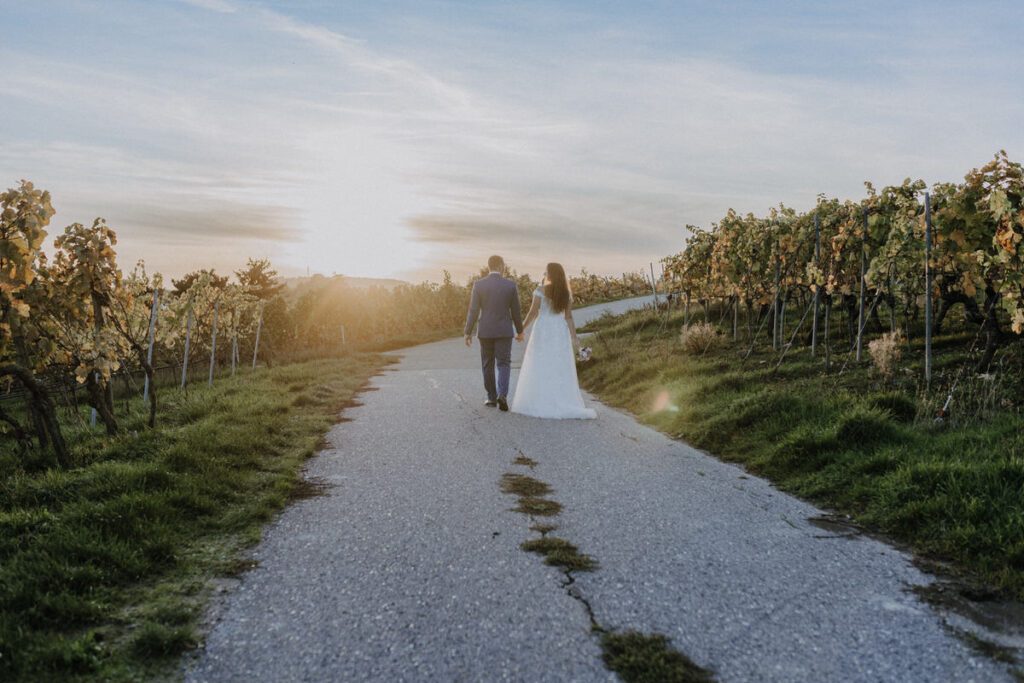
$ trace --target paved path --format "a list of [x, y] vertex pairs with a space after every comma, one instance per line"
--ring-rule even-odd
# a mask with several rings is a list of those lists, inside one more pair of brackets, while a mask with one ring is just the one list
[[[682, 651], [725, 681], [1009, 681], [1003, 667], [976, 655], [944, 626], [942, 617], [916, 600], [907, 587], [929, 582], [899, 551], [865, 537], [840, 538], [807, 522], [821, 512], [732, 467], [636, 423], [632, 418], [597, 404], [598, 421], [546, 422], [484, 408], [476, 355], [454, 340], [409, 349], [396, 369], [376, 378], [375, 388], [329, 435], [331, 447], [309, 463], [309, 474], [334, 484], [328, 495], [291, 505], [269, 529], [254, 554], [259, 563], [221, 601], [206, 647], [185, 673], [189, 681], [609, 681], [584, 605], [564, 589], [565, 575], [517, 547], [532, 534], [528, 517], [509, 511], [515, 500], [499, 492], [498, 482], [520, 452], [540, 463], [531, 474], [551, 484], [565, 511], [556, 519], [560, 534], [600, 561], [599, 571], [576, 575], [574, 587], [604, 627], [663, 633]], [[575, 315], [580, 325], [596, 313], [582, 310]]]

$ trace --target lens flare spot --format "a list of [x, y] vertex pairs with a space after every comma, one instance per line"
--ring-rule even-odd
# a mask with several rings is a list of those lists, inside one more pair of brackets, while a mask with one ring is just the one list
[[678, 407], [671, 401], [671, 397], [667, 389], [661, 389], [655, 397], [652, 408], [653, 412], [663, 412], [667, 411], [672, 412], [678, 412]]

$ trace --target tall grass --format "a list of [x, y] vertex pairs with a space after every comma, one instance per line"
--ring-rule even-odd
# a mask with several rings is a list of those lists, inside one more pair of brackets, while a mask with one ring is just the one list
[[[847, 357], [837, 348], [832, 373], [825, 373], [822, 358], [812, 359], [806, 349], [794, 348], [777, 371], [769, 340], [764, 338], [745, 362], [748, 340], [698, 356], [686, 354], [679, 343], [680, 316], [639, 312], [594, 323], [594, 360], [580, 366], [581, 382], [606, 402], [634, 412], [642, 421], [772, 480], [783, 489], [827, 507], [856, 516], [859, 522], [912, 545], [918, 552], [951, 561], [965, 573], [1024, 598], [1024, 417], [1021, 413], [1022, 343], [1008, 346], [999, 360], [1001, 376], [977, 378], [961, 370], [972, 363], [950, 338], [937, 339], [936, 375], [931, 392], [922, 388], [919, 345], [910, 345], [893, 381], [880, 376], [868, 363], [850, 362], [841, 375], [838, 371]], [[961, 377], [949, 418], [939, 424], [933, 419], [955, 377]]]
[[185, 391], [163, 391], [159, 428], [147, 431], [141, 398], [132, 405], [122, 436], [109, 438], [81, 423], [72, 430], [76, 468], [59, 472], [13, 453], [3, 453], [0, 483], [0, 680], [135, 680], [166, 672], [181, 652], [197, 643], [196, 627], [211, 578], [238, 572], [241, 550], [259, 538], [261, 526], [287, 502], [297, 483], [302, 462], [315, 452], [320, 439], [345, 405], [384, 361], [380, 356], [366, 354], [288, 365], [222, 378], [211, 388], [200, 385]]

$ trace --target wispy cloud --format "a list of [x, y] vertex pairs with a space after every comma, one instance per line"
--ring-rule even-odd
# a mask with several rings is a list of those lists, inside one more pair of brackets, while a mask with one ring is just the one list
[[340, 8], [327, 4], [187, 0], [132, 7], [115, 41], [101, 18], [108, 7], [86, 1], [46, 19], [47, 41], [30, 41], [32, 9], [19, 9], [23, 31], [0, 30], [1, 95], [9, 105], [0, 124], [0, 174], [8, 183], [28, 175], [53, 189], [63, 222], [104, 214], [124, 230], [123, 250], [151, 255], [155, 267], [179, 271], [206, 262], [227, 271], [255, 252], [272, 256], [284, 269], [436, 277], [443, 266], [466, 274], [489, 252], [500, 250], [522, 270], [536, 270], [553, 258], [601, 272], [629, 270], [680, 247], [686, 223], [707, 224], [729, 209], [760, 211], [780, 201], [805, 208], [818, 192], [856, 197], [864, 179], [894, 183], [909, 175], [952, 180], [1002, 147], [1024, 154], [1024, 102], [1009, 95], [1007, 75], [988, 64], [1021, 62], [1024, 51], [1001, 26], [999, 16], [1021, 14], [1013, 5], [924, 13], [912, 8], [892, 8], [892, 22], [866, 21], [848, 9], [808, 3], [795, 10], [752, 3], [735, 8], [681, 3], [631, 6], [630, 11], [553, 3], [393, 4]]
[[184, 4], [193, 6], [202, 9], [228, 14], [236, 12], [238, 8], [237, 5], [226, 0], [179, 0]]

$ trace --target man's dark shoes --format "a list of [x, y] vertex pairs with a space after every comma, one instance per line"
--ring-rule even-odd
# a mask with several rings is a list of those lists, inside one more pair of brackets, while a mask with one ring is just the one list
[[507, 402], [506, 397], [502, 396], [497, 399], [497, 405], [501, 411], [506, 412], [510, 409]]
[[488, 407], [496, 407], [499, 403], [495, 400], [489, 399], [485, 401], [484, 405]]

